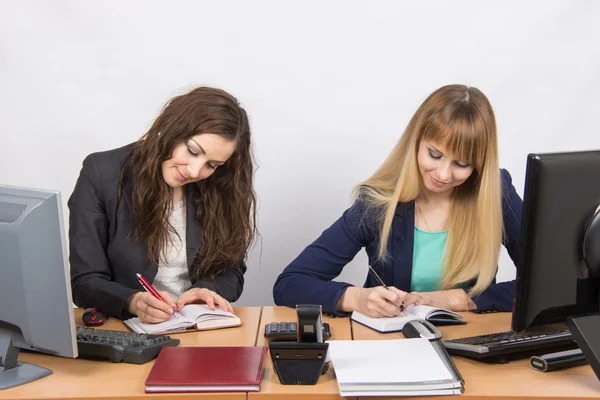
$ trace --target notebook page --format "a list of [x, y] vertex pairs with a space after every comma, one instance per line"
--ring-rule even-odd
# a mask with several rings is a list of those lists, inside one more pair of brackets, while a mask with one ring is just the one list
[[405, 311], [409, 314], [414, 315], [422, 319], [427, 319], [432, 316], [437, 314], [444, 315], [450, 315], [458, 319], [463, 319], [462, 315], [450, 310], [443, 309], [435, 307], [424, 305], [409, 305]]
[[396, 384], [400, 386], [406, 384], [415, 390], [420, 386], [427, 388], [427, 382], [436, 383], [453, 383], [453, 377], [435, 350], [427, 339], [416, 339], [382, 340], [329, 341], [329, 351], [340, 387], [345, 384], [359, 384], [363, 383], [380, 384]]
[[378, 331], [382, 332], [386, 332], [401, 331], [404, 325], [409, 321], [417, 318], [416, 316], [409, 314], [403, 312], [399, 315], [395, 317], [380, 317], [378, 318], [370, 317], [355, 310], [352, 314], [352, 319], [356, 321], [372, 328]]
[[156, 333], [188, 327], [193, 324], [186, 319], [188, 318], [174, 314], [166, 321], [160, 323], [152, 324], [143, 323], [136, 317], [130, 320], [139, 328], [146, 333]]
[[180, 314], [190, 321], [201, 322], [206, 320], [215, 319], [219, 319], [225, 317], [234, 317], [235, 315], [229, 312], [224, 311], [215, 306], [215, 310], [211, 310], [207, 305], [203, 304], [189, 304], [185, 306], [179, 312]]

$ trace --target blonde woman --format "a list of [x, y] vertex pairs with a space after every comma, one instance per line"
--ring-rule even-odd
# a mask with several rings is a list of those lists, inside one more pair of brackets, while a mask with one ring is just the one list
[[[385, 317], [397, 315], [403, 307], [413, 304], [425, 304], [459, 311], [472, 310], [511, 311], [514, 282], [495, 283], [500, 245], [506, 247], [511, 258], [516, 261], [522, 202], [511, 182], [510, 173], [499, 168], [495, 116], [488, 100], [479, 89], [458, 85], [449, 85], [436, 90], [420, 106], [393, 151], [377, 171], [356, 188], [356, 202], [314, 242], [305, 249], [278, 277], [273, 289], [275, 304], [293, 306], [302, 303], [322, 304], [324, 312], [340, 315], [356, 310], [373, 317]], [[370, 264], [388, 288], [380, 285], [372, 273], [368, 272], [363, 289], [346, 283], [333, 281], [362, 248], [366, 249]]]

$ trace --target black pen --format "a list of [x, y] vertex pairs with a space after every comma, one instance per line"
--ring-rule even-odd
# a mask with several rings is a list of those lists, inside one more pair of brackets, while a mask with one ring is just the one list
[[[369, 269], [372, 273], [374, 277], [378, 282], [381, 286], [388, 290], [390, 290], [387, 286], [379, 276], [374, 269], [374, 268], [369, 265]], [[399, 308], [402, 313], [404, 310], [404, 308], [403, 301]]]

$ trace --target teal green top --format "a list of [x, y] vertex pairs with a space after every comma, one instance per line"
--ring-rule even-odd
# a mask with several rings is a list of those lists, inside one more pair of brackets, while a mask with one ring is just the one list
[[411, 284], [411, 291], [423, 292], [439, 290], [439, 284], [441, 279], [442, 267], [442, 258], [446, 243], [447, 231], [435, 232], [429, 232], [421, 230], [415, 226], [414, 229], [414, 239], [413, 260]]

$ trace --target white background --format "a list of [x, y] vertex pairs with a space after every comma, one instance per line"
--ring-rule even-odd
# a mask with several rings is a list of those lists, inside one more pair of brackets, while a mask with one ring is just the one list
[[[211, 85], [230, 91], [243, 103], [251, 119], [257, 165], [256, 188], [260, 200], [259, 225], [261, 237], [249, 256], [245, 290], [239, 305], [272, 305], [272, 286], [280, 271], [342, 213], [351, 202], [351, 189], [378, 167], [398, 139], [418, 105], [435, 89], [445, 84], [460, 83], [478, 87], [487, 95], [495, 109], [499, 133], [501, 166], [511, 171], [517, 191], [522, 194], [527, 153], [600, 148], [600, 134], [597, 124], [600, 105], [600, 2], [588, 1], [380, 1], [80, 1], [0, 1], [0, 184], [62, 190], [64, 205], [72, 190], [85, 156], [92, 152], [114, 148], [136, 140], [143, 135], [168, 99], [198, 85]], [[366, 256], [361, 252], [338, 279], [361, 285], [366, 274]], [[500, 263], [500, 281], [514, 278], [514, 266], [505, 254]]]

